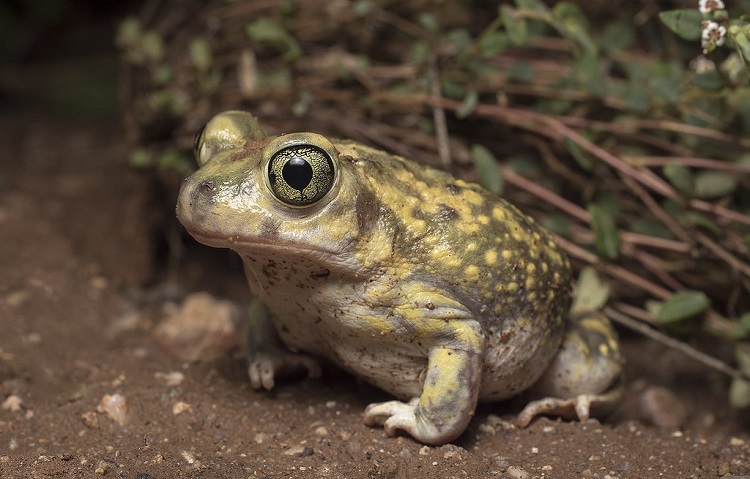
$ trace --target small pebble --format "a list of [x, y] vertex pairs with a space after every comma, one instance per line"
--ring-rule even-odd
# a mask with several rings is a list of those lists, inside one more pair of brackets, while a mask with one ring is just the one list
[[240, 337], [237, 326], [241, 321], [242, 314], [239, 308], [231, 302], [216, 299], [208, 293], [195, 293], [186, 297], [182, 307], [173, 311], [169, 309], [165, 311], [166, 316], [157, 326], [154, 331], [157, 342], [175, 357], [186, 361], [209, 360], [218, 358], [240, 345]]
[[282, 454], [286, 456], [300, 456], [304, 453], [305, 449], [305, 447], [301, 445], [297, 445], [289, 448], [283, 451]]
[[173, 415], [178, 415], [190, 410], [191, 408], [190, 404], [187, 403], [182, 401], [177, 401], [172, 407], [172, 411]]
[[682, 426], [688, 414], [687, 406], [670, 390], [661, 386], [651, 386], [642, 392], [638, 400], [638, 408], [641, 418], [662, 429], [677, 429]]
[[92, 411], [81, 414], [81, 420], [85, 426], [91, 429], [99, 429], [99, 424], [98, 415]]
[[502, 457], [496, 457], [495, 459], [495, 463], [498, 468], [501, 472], [506, 472], [510, 465], [506, 458]]
[[307, 457], [314, 455], [314, 449], [310, 447], [304, 447], [303, 451], [300, 453], [298, 457], [302, 458]]
[[12, 307], [17, 307], [22, 305], [28, 301], [31, 297], [31, 293], [27, 290], [13, 290], [8, 293], [5, 298], [5, 303]]
[[122, 427], [127, 421], [127, 415], [128, 411], [126, 398], [122, 395], [119, 394], [109, 395], [108, 394], [103, 396], [97, 408], [98, 411], [105, 413]]
[[11, 394], [5, 399], [0, 407], [4, 410], [7, 410], [13, 412], [17, 412], [21, 411], [23, 402], [21, 398], [17, 395]]
[[196, 459], [194, 454], [190, 452], [186, 451], [182, 451], [181, 454], [182, 457], [188, 464], [193, 465], [196, 463]]
[[531, 478], [531, 474], [521, 468], [514, 466], [509, 466], [506, 473], [510, 478], [515, 479], [527, 479]]
[[156, 378], [163, 381], [167, 387], [174, 387], [179, 385], [185, 380], [185, 376], [182, 372], [176, 371], [172, 371], [167, 373], [156, 372], [155, 375]]
[[498, 416], [493, 414], [490, 414], [485, 421], [480, 424], [479, 428], [482, 432], [494, 435], [499, 431], [506, 431], [510, 430], [515, 429], [515, 425], [512, 422], [505, 420]]
[[95, 469], [95, 473], [101, 475], [105, 475], [111, 468], [110, 464], [102, 460], [101, 460], [97, 462]]
[[736, 437], [731, 437], [730, 440], [730, 445], [733, 446], [744, 446], [746, 443], [746, 441], [740, 438]]

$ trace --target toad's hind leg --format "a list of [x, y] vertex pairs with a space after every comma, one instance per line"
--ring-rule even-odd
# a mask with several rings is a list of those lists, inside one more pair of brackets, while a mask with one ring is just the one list
[[611, 412], [619, 401], [625, 388], [622, 378], [623, 359], [620, 352], [617, 334], [607, 318], [596, 312], [586, 312], [570, 319], [568, 323], [566, 333], [559, 351], [548, 368], [529, 391], [532, 396], [540, 399], [531, 401], [518, 416], [516, 423], [521, 427], [527, 426], [535, 416], [544, 414], [586, 420], [592, 415], [599, 416]]

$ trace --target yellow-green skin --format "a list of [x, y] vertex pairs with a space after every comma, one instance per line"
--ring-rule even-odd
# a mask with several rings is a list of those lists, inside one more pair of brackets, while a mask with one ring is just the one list
[[[267, 347], [273, 336], [270, 320], [283, 343], [291, 350], [324, 357], [403, 400], [370, 405], [364, 413], [367, 424], [383, 424], [390, 436], [400, 429], [431, 445], [452, 441], [466, 429], [478, 400], [491, 401], [513, 396], [528, 389], [538, 389], [543, 396], [566, 399], [605, 392], [620, 374], [617, 341], [608, 323], [595, 320], [589, 326], [568, 319], [571, 273], [566, 257], [546, 230], [501, 198], [442, 172], [348, 140], [329, 140], [309, 132], [267, 138], [253, 117], [244, 112], [226, 112], [209, 121], [197, 146], [200, 169], [183, 183], [177, 207], [178, 219], [197, 240], [211, 246], [233, 248], [243, 259], [251, 291], [267, 306], [271, 316], [258, 312], [249, 347], [251, 382], [255, 388], [273, 388], [273, 376], [292, 366], [317, 374], [317, 367], [310, 359]], [[269, 186], [266, 162], [280, 147], [306, 142], [331, 152], [336, 169], [333, 185], [323, 198], [308, 207], [290, 206], [277, 198]], [[533, 402], [520, 423], [528, 423], [534, 415], [547, 412], [564, 414], [566, 406], [587, 417], [588, 403], [553, 400], [553, 404]], [[565, 334], [570, 351], [558, 355]]]

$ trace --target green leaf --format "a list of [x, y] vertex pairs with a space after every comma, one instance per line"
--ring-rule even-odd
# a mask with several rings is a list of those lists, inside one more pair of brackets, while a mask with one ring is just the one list
[[363, 17], [371, 13], [375, 8], [375, 3], [371, 0], [356, 0], [353, 5], [352, 10], [354, 14], [357, 18]]
[[738, 185], [738, 181], [736, 177], [725, 172], [706, 170], [695, 175], [695, 196], [704, 199], [711, 199], [723, 197], [732, 194], [736, 189]]
[[429, 13], [423, 13], [419, 15], [419, 22], [422, 26], [426, 30], [430, 33], [434, 34], [439, 31], [439, 24], [437, 18], [433, 15]]
[[612, 190], [607, 189], [603, 189], [597, 192], [593, 202], [610, 216], [615, 217], [621, 212], [621, 206], [620, 204], [622, 197]]
[[660, 238], [673, 239], [675, 238], [671, 231], [658, 220], [646, 218], [636, 218], [629, 224], [629, 229], [631, 232]]
[[649, 89], [645, 88], [642, 79], [634, 78], [630, 78], [627, 85], [624, 95], [624, 100], [626, 108], [637, 113], [646, 113], [650, 109], [652, 101], [652, 94]]
[[212, 63], [212, 52], [209, 43], [203, 37], [193, 38], [189, 46], [190, 56], [193, 64], [199, 72], [204, 72], [208, 71]]
[[588, 152], [582, 149], [582, 147], [576, 142], [566, 137], [565, 140], [565, 145], [568, 151], [571, 155], [581, 167], [586, 171], [592, 171], [595, 161]]
[[152, 167], [154, 164], [154, 155], [150, 152], [141, 148], [139, 148], [132, 151], [128, 159], [128, 163], [131, 168], [138, 169], [143, 169]]
[[598, 40], [598, 44], [602, 49], [610, 51], [622, 51], [630, 48], [635, 41], [635, 30], [630, 22], [613, 22], [606, 25]]
[[166, 64], [162, 64], [157, 66], [152, 70], [151, 75], [154, 85], [162, 87], [167, 85], [173, 77], [172, 69]]
[[659, 12], [659, 19], [673, 32], [685, 40], [696, 41], [701, 38], [701, 23], [704, 19], [702, 14], [695, 8], [689, 9], [682, 9]]
[[471, 115], [475, 111], [478, 101], [478, 94], [476, 90], [472, 90], [467, 93], [461, 106], [456, 110], [455, 114], [459, 119], [463, 119]]
[[704, 325], [704, 330], [709, 333], [720, 338], [725, 338], [735, 340], [746, 340], [750, 335], [750, 311], [744, 314], [736, 321], [732, 324], [731, 328], [721, 328], [713, 327], [708, 324]]
[[[731, 97], [727, 98], [727, 102], [733, 104], [735, 109], [739, 115], [742, 126], [742, 131], [746, 136], [750, 136], [750, 88], [745, 87], [743, 88], [737, 88]], [[737, 160], [742, 162], [742, 159]]]
[[496, 31], [483, 36], [479, 42], [479, 49], [482, 57], [492, 57], [504, 52], [507, 49], [510, 42], [507, 33]]
[[697, 315], [705, 311], [710, 305], [710, 300], [703, 291], [687, 290], [678, 292], [674, 294], [662, 303], [662, 305], [655, 318], [657, 323], [663, 325], [679, 322]]
[[175, 148], [168, 148], [159, 152], [154, 158], [154, 166], [167, 170], [179, 172], [180, 173], [186, 175], [194, 171], [194, 158], [190, 155], [182, 151]]
[[563, 237], [571, 237], [572, 233], [572, 223], [571, 218], [563, 214], [552, 214], [541, 218], [542, 225], [549, 230]]
[[606, 83], [602, 77], [603, 66], [602, 61], [598, 56], [591, 54], [578, 55], [573, 66], [576, 80], [589, 94], [603, 98], [606, 94]]
[[697, 74], [691, 78], [691, 83], [699, 88], [709, 91], [720, 91], [725, 85], [724, 81], [720, 75], [716, 70], [709, 71]]
[[120, 22], [116, 36], [116, 41], [118, 45], [122, 47], [135, 45], [140, 37], [142, 32], [140, 20], [134, 17], [129, 17]]
[[470, 50], [472, 43], [472, 38], [470, 34], [466, 29], [461, 28], [451, 30], [445, 37], [446, 40], [456, 48], [455, 56], [462, 59], [465, 58]]
[[607, 303], [610, 293], [610, 286], [601, 279], [593, 267], [587, 266], [582, 269], [578, 278], [575, 296], [570, 310], [571, 314], [575, 314], [590, 311], [598, 311]]
[[156, 62], [160, 61], [164, 55], [164, 43], [162, 37], [157, 33], [153, 31], [144, 31], [140, 41], [141, 52], [143, 56], [147, 61]]
[[680, 99], [682, 94], [682, 81], [683, 69], [679, 64], [672, 62], [657, 62], [651, 69], [649, 81], [649, 86], [657, 96], [671, 104], [677, 103]]
[[520, 9], [529, 10], [539, 12], [548, 12], [549, 10], [547, 6], [543, 2], [539, 0], [515, 0], [516, 6]]
[[430, 53], [430, 49], [429, 44], [425, 41], [417, 41], [412, 44], [410, 54], [412, 62], [418, 65], [425, 65], [428, 61]]
[[531, 156], [520, 154], [505, 157], [505, 164], [515, 173], [525, 176], [530, 176], [539, 175], [546, 167], [546, 163], [537, 156]]
[[694, 182], [693, 175], [690, 169], [682, 165], [674, 163], [670, 163], [663, 167], [663, 172], [668, 181], [681, 193], [686, 196], [692, 197], [694, 190]]
[[746, 64], [750, 59], [750, 30], [747, 24], [745, 24], [743, 29], [741, 25], [731, 25], [728, 30], [728, 35], [732, 40], [736, 47], [737, 51], [741, 56]]
[[735, 349], [735, 357], [739, 370], [744, 374], [750, 375], [750, 346], [746, 345], [738, 345]]
[[733, 379], [730, 385], [728, 396], [729, 402], [732, 407], [740, 409], [750, 407], [750, 382], [743, 379]]
[[620, 240], [619, 235], [615, 221], [613, 217], [597, 204], [592, 203], [588, 205], [587, 209], [591, 217], [591, 221], [595, 239], [595, 244], [596, 250], [599, 255], [612, 260], [617, 259], [619, 255]]
[[503, 178], [498, 167], [498, 161], [492, 152], [482, 145], [476, 144], [471, 147], [471, 153], [479, 178], [480, 184], [489, 191], [498, 194], [502, 192], [504, 184]]
[[514, 82], [525, 84], [531, 83], [534, 79], [534, 74], [533, 70], [531, 66], [528, 62], [524, 61], [518, 61], [511, 65], [509, 69], [506, 72], [508, 76], [509, 81]]
[[272, 47], [279, 51], [283, 52], [283, 58], [287, 61], [291, 61], [301, 57], [302, 51], [295, 38], [281, 26], [273, 20], [265, 17], [261, 17], [246, 26], [246, 32], [249, 38], [256, 42]]
[[590, 29], [587, 23], [586, 17], [578, 6], [570, 2], [558, 2], [553, 8], [553, 18], [555, 21], [555, 25], [561, 33], [577, 47], [585, 54], [592, 55], [597, 52], [597, 46], [588, 33]]
[[720, 234], [722, 230], [714, 220], [710, 217], [694, 211], [684, 211], [680, 216], [681, 221], [690, 223], [696, 226], [702, 227], [716, 234]]
[[[730, 385], [729, 394], [729, 401], [732, 406], [738, 408], [745, 408], [750, 406], [750, 382], [742, 379], [734, 379]], [[737, 361], [737, 365], [739, 370], [746, 375], [750, 375], [750, 351], [747, 345], [738, 344], [735, 348], [735, 357]]]
[[295, 117], [300, 117], [304, 115], [309, 109], [312, 103], [313, 98], [311, 94], [307, 90], [303, 90], [299, 92], [299, 97], [297, 102], [292, 105], [292, 112]]
[[500, 7], [500, 15], [502, 19], [505, 30], [511, 42], [516, 45], [521, 46], [525, 45], [527, 43], [529, 36], [526, 20], [517, 16], [515, 10], [511, 7], [505, 4]]

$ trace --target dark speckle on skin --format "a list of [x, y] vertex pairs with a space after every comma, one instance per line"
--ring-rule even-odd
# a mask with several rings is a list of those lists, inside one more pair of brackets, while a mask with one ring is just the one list
[[445, 205], [441, 205], [441, 208], [439, 212], [440, 217], [450, 220], [456, 220], [460, 218], [459, 213], [453, 208]]
[[357, 218], [358, 227], [360, 234], [364, 235], [368, 234], [371, 230], [377, 226], [377, 220], [380, 215], [381, 205], [377, 198], [368, 190], [362, 189], [357, 196], [355, 205]]
[[261, 220], [259, 225], [260, 231], [260, 236], [265, 238], [270, 239], [278, 238], [278, 230], [279, 226], [277, 222], [270, 218], [265, 218]]
[[449, 192], [453, 195], [457, 195], [461, 193], [462, 189], [462, 188], [457, 185], [453, 183], [450, 183], [446, 185], [446, 186]]
[[330, 270], [326, 269], [324, 269], [320, 271], [312, 272], [310, 275], [311, 278], [316, 279], [320, 279], [327, 278], [330, 274]]

